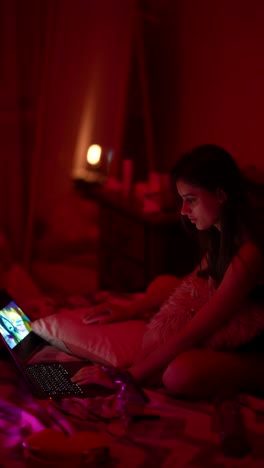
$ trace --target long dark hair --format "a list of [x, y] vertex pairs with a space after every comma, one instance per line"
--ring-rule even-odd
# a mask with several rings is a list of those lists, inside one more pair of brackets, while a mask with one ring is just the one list
[[246, 233], [256, 240], [256, 234], [246, 188], [246, 181], [241, 171], [232, 156], [224, 149], [216, 145], [208, 144], [197, 147], [183, 156], [174, 166], [172, 172], [172, 178], [173, 186], [176, 187], [176, 183], [179, 179], [191, 185], [203, 188], [211, 192], [221, 189], [227, 194], [227, 200], [223, 203], [220, 218], [220, 231], [214, 225], [205, 231], [207, 247], [207, 257], [208, 267], [204, 273], [213, 278], [219, 285], [229, 264], [243, 242]]

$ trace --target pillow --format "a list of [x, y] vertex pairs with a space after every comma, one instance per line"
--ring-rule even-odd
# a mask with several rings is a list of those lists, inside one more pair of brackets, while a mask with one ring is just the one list
[[52, 345], [62, 350], [78, 357], [87, 359], [96, 362], [117, 367], [127, 367], [132, 364], [134, 358], [140, 350], [145, 330], [145, 322], [141, 320], [133, 320], [102, 325], [84, 325], [83, 318], [87, 313], [87, 308], [78, 310], [70, 310], [64, 311], [36, 320], [32, 323], [32, 330]]

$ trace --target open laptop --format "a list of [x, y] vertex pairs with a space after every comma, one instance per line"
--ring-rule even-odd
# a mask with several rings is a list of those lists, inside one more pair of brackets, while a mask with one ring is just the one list
[[54, 362], [45, 362], [31, 365], [30, 361], [33, 357], [40, 349], [49, 344], [39, 336], [32, 331], [29, 317], [25, 314], [21, 308], [5, 290], [0, 290], [0, 335], [3, 342], [13, 360], [31, 387], [35, 396], [41, 399], [58, 399], [74, 397], [79, 398], [110, 395], [114, 391], [95, 384], [85, 385], [81, 386], [75, 383], [71, 382], [70, 378], [82, 367], [89, 365], [89, 361]]

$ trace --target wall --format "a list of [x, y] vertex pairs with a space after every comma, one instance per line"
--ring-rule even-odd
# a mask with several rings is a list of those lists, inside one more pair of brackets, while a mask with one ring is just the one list
[[72, 189], [72, 170], [83, 161], [88, 145], [95, 142], [107, 147], [116, 146], [121, 129], [121, 124], [128, 58], [130, 53], [131, 29], [135, 0], [91, 0], [60, 0], [57, 4], [57, 13], [51, 51], [49, 59], [45, 107], [45, 118], [41, 164], [40, 170], [42, 175], [39, 186], [39, 196], [38, 211], [42, 213], [49, 210], [55, 197], [60, 199]]
[[[263, 59], [264, 43], [264, 3], [260, 0], [252, 0], [249, 7], [248, 2], [241, 0], [198, 0], [168, 0], [160, 3], [152, 29], [152, 36], [148, 46], [151, 50], [151, 64], [149, 78], [153, 104], [153, 119], [158, 159], [158, 169], [167, 171], [181, 153], [198, 144], [210, 142], [225, 146], [243, 165], [254, 163], [264, 168], [262, 128], [262, 110], [264, 106], [264, 63]], [[112, 146], [117, 147], [122, 129], [122, 113], [125, 94], [127, 66], [129, 62], [134, 0], [96, 0], [89, 2], [82, 0], [65, 0], [58, 3], [61, 9], [50, 64], [50, 82], [46, 124], [41, 172], [43, 176], [39, 187], [40, 199], [40, 210], [45, 210], [54, 197], [61, 195], [71, 187], [71, 174], [74, 162], [81, 164], [88, 145], [96, 141], [107, 147]], [[48, 179], [48, 192], [45, 187]]]
[[242, 165], [254, 163], [264, 168], [263, 110], [264, 106], [264, 2], [260, 0], [247, 1], [243, 0], [180, 0], [176, 2], [172, 0], [166, 3], [159, 27], [159, 35], [162, 42], [163, 56], [162, 60], [163, 78], [160, 110], [164, 123], [160, 122], [160, 141], [163, 145], [161, 153], [165, 168], [169, 168], [178, 155], [195, 145], [208, 142], [222, 145], [231, 152]]

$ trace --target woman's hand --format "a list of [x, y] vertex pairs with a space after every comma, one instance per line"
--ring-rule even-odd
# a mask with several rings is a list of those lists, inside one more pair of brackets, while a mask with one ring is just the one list
[[120, 322], [128, 320], [133, 317], [133, 311], [132, 304], [129, 304], [125, 306], [114, 303], [108, 302], [107, 305], [107, 313], [103, 316], [102, 316], [98, 322], [98, 324], [105, 324], [115, 322]]
[[117, 304], [113, 302], [113, 304], [110, 300], [102, 304], [98, 305], [89, 309], [89, 310], [83, 319], [83, 323], [88, 324], [98, 324], [98, 325], [111, 323], [114, 322], [120, 322], [128, 320], [134, 316], [134, 308], [133, 303], [124, 305]]
[[80, 369], [71, 379], [71, 381], [79, 385], [94, 384], [100, 385], [104, 387], [110, 388], [114, 388], [113, 384], [102, 369], [100, 365], [93, 365], [89, 366], [86, 366]]
[[108, 308], [108, 304], [109, 303], [105, 302], [90, 307], [88, 308], [86, 313], [83, 317], [83, 323], [88, 324], [94, 323], [98, 323], [98, 322], [102, 316], [108, 313], [109, 313]]

